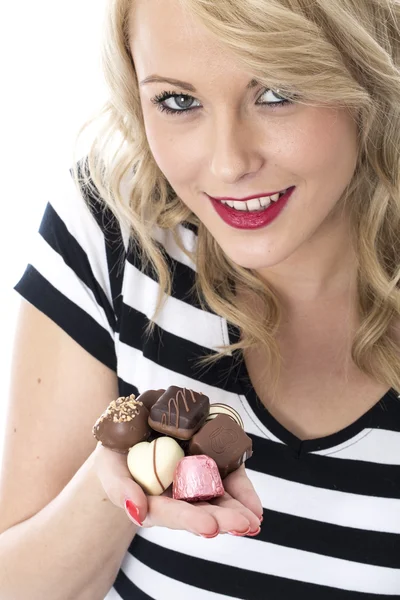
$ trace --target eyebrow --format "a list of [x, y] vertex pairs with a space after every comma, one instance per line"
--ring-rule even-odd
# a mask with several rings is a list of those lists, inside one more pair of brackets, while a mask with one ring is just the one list
[[[190, 83], [171, 78], [163, 77], [156, 75], [150, 75], [140, 82], [140, 86], [150, 83], [168, 83], [172, 85], [176, 86], [191, 92], [197, 93], [196, 88]], [[250, 89], [257, 86], [259, 82], [253, 78], [246, 87], [246, 89]]]

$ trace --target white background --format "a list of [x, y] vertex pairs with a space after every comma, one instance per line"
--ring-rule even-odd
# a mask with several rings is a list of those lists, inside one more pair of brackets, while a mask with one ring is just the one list
[[[50, 0], [14, 0], [0, 2], [0, 65], [1, 81], [0, 104], [0, 140], [1, 212], [0, 251], [1, 268], [0, 279], [0, 351], [0, 459], [7, 404], [12, 344], [19, 297], [12, 289], [22, 273], [28, 260], [32, 237], [38, 228], [45, 205], [57, 192], [58, 181], [72, 164], [72, 149], [78, 129], [104, 102], [106, 94], [100, 63], [100, 46], [105, 0], [69, 0], [65, 2]], [[80, 148], [80, 154], [84, 153], [86, 147], [84, 143]]]

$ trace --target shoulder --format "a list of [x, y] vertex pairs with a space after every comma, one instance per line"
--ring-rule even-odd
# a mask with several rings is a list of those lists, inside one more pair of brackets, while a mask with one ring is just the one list
[[[54, 205], [70, 232], [78, 238], [90, 255], [105, 258], [110, 273], [118, 272], [119, 276], [123, 274], [126, 264], [132, 264], [141, 271], [148, 263], [145, 259], [141, 237], [135, 233], [127, 219], [118, 219], [117, 212], [112, 210], [99, 192], [90, 174], [87, 157], [72, 166], [66, 192], [67, 199], [58, 198]], [[195, 256], [197, 245], [198, 227], [185, 221], [172, 229], [163, 229], [154, 225], [149, 233], [155, 245], [161, 248], [171, 274], [185, 266], [190, 271], [196, 271]], [[131, 178], [127, 172], [121, 180], [119, 191], [121, 199], [125, 206], [129, 206], [129, 200], [132, 189]]]
[[[97, 226], [104, 238], [106, 244], [115, 245], [123, 245], [126, 250], [129, 242], [129, 229], [125, 226], [118, 219], [99, 192], [89, 172], [88, 167], [87, 158], [84, 158], [71, 168], [69, 172], [68, 201], [63, 203], [65, 214], [70, 217], [70, 222], [76, 226], [81, 222], [83, 226], [92, 227]], [[122, 182], [120, 191], [122, 195], [127, 192], [126, 185]]]

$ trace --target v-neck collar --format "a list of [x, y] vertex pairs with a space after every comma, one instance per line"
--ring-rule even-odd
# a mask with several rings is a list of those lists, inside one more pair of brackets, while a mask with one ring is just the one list
[[[298, 456], [308, 453], [332, 448], [352, 439], [362, 431], [370, 426], [374, 416], [381, 408], [381, 403], [395, 399], [398, 395], [394, 389], [390, 388], [369, 410], [348, 426], [335, 433], [319, 438], [302, 440], [283, 426], [268, 410], [261, 401], [252, 385], [251, 380], [244, 359], [240, 359], [237, 366], [238, 371], [237, 376], [238, 382], [252, 410], [265, 427], [278, 439], [283, 443], [294, 450]], [[235, 326], [228, 324], [228, 330], [230, 343], [236, 343], [239, 339], [239, 334], [238, 330]]]

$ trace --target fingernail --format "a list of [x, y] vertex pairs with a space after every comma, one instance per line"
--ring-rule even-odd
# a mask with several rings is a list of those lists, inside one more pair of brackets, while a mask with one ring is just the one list
[[251, 528], [249, 527], [248, 529], [242, 532], [236, 531], [230, 531], [226, 532], [230, 535], [235, 536], [242, 536], [247, 535], [250, 531]]
[[131, 500], [127, 499], [125, 501], [125, 509], [128, 514], [130, 518], [137, 526], [142, 527], [143, 524], [140, 520], [139, 509]]
[[209, 539], [214, 538], [218, 536], [220, 532], [218, 529], [214, 534], [202, 534], [200, 533], [199, 535], [204, 538]]
[[252, 536], [250, 537], [256, 536], [260, 533], [261, 529], [261, 527], [259, 527], [256, 531], [247, 533], [247, 536]]

